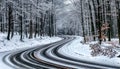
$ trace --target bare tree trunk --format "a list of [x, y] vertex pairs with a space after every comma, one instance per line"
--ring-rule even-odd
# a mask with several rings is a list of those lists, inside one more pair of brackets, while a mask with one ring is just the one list
[[36, 22], [34, 31], [35, 31], [34, 37], [36, 38], [37, 33], [38, 33], [37, 29], [38, 29], [37, 17], [36, 18]]
[[108, 30], [108, 41], [111, 41], [111, 25], [109, 23], [109, 27], [110, 27]]
[[99, 40], [99, 44], [101, 44], [102, 40], [102, 39], [101, 36], [102, 38], [101, 31], [102, 33], [101, 28], [101, 15], [100, 17], [101, 13], [101, 6], [99, 0], [97, 0], [98, 6], [98, 21], [99, 33], [99, 37], [98, 35]]
[[43, 33], [43, 16], [44, 18], [43, 14], [41, 14], [40, 23], [41, 21], [40, 28], [40, 34], [42, 37]]
[[118, 24], [117, 22], [118, 26], [118, 33], [119, 43], [120, 45], [120, 8], [119, 10], [118, 14], [119, 12], [118, 17]]
[[86, 44], [85, 34], [84, 27], [83, 14], [83, 0], [81, 0], [81, 5], [80, 3], [81, 7], [81, 17], [82, 25], [82, 29], [83, 33], [84, 41]]
[[30, 31], [29, 38], [29, 39], [33, 38], [33, 25], [32, 27], [33, 23], [32, 25], [32, 20], [30, 20], [30, 26], [29, 33]]
[[10, 40], [11, 26], [11, 23], [12, 19], [11, 21], [12, 9], [10, 4], [8, 8], [9, 9], [8, 14], [9, 17], [8, 22], [9, 20], [8, 25], [8, 29], [7, 40]]
[[117, 21], [118, 23], [117, 22], [118, 28], [118, 33], [119, 43], [120, 45], [120, 8], [119, 1], [116, 1], [116, 7], [118, 10], [118, 14]]
[[[91, 16], [90, 15], [91, 21], [91, 25], [92, 35], [96, 35], [95, 34], [95, 30], [93, 22], [92, 11], [90, 4], [89, 5], [90, 14]], [[95, 37], [93, 36], [93, 40], [95, 41]]]
[[14, 34], [14, 24], [13, 19], [13, 15], [11, 15], [11, 21], [12, 19], [11, 23], [12, 21], [11, 26], [11, 30], [12, 34], [11, 32], [11, 38], [13, 38]]
[[23, 32], [23, 25], [22, 20], [22, 16], [20, 16], [20, 39], [22, 42], [23, 34], [22, 36]]

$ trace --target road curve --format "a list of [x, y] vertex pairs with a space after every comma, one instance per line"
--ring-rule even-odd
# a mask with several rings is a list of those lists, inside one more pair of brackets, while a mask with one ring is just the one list
[[58, 52], [59, 49], [66, 44], [74, 40], [76, 38], [74, 37], [65, 37], [63, 40], [53, 43], [41, 46], [39, 46], [35, 48], [31, 48], [29, 49], [16, 52], [15, 52], [11, 54], [6, 55], [3, 59], [4, 62], [8, 65], [16, 69], [72, 69], [77, 68], [92, 69], [120, 69], [120, 67], [111, 66], [107, 65], [105, 65], [94, 63], [89, 62], [82, 60], [75, 59], [64, 55]]

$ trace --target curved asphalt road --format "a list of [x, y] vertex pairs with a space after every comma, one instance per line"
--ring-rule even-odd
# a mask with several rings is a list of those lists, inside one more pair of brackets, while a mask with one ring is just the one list
[[53, 43], [41, 46], [34, 48], [29, 49], [16, 52], [15, 52], [11, 54], [6, 55], [3, 59], [4, 62], [8, 65], [16, 69], [72, 69], [77, 68], [92, 69], [120, 69], [120, 67], [111, 66], [107, 65], [98, 64], [93, 62], [94, 63], [82, 60], [75, 59], [64, 55], [58, 52], [59, 49], [63, 46], [69, 42], [73, 41], [76, 38], [72, 37], [65, 37], [63, 40]]

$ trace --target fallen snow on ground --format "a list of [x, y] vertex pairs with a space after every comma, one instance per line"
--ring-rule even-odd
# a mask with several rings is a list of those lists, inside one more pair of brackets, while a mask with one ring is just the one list
[[[103, 55], [93, 57], [91, 54], [90, 56], [91, 50], [89, 46], [90, 46], [89, 42], [88, 44], [83, 44], [79, 42], [81, 42], [83, 38], [81, 37], [77, 37], [74, 41], [67, 44], [60, 49], [59, 50], [60, 53], [65, 55], [76, 59], [83, 60], [87, 61], [92, 62], [103, 64], [111, 65], [115, 66], [119, 66], [120, 64], [120, 57], [119, 59], [116, 55], [114, 58], [110, 58], [106, 56], [101, 56]], [[103, 43], [103, 45], [105, 45], [109, 46], [110, 44]], [[90, 42], [93, 43], [97, 43], [95, 42]], [[114, 39], [113, 40], [114, 42]]]
[[28, 48], [26, 49], [30, 48], [41, 45], [47, 44], [61, 40], [62, 40], [62, 38], [56, 37], [51, 37], [51, 38], [47, 36], [43, 37], [39, 37], [31, 39], [25, 38], [24, 38], [22, 43], [19, 39], [20, 37], [18, 35], [14, 35], [14, 36], [9, 42], [6, 38], [7, 34], [0, 33], [0, 56], [1, 54], [0, 59], [0, 69], [14, 69], [10, 67], [3, 62], [3, 57], [9, 53], [9, 51], [13, 52], [10, 50], [16, 50], [14, 51], [21, 49], [19, 50], [24, 49]]
[[33, 47], [35, 46], [47, 44], [61, 40], [61, 38], [57, 37], [51, 37], [51, 38], [47, 36], [43, 37], [39, 37], [31, 39], [25, 38], [24, 37], [23, 41], [20, 41], [19, 37], [20, 39], [20, 36], [16, 35], [14, 35], [14, 36], [9, 42], [6, 38], [7, 35], [2, 33], [0, 33], [0, 52], [3, 52], [12, 50], [24, 48]]

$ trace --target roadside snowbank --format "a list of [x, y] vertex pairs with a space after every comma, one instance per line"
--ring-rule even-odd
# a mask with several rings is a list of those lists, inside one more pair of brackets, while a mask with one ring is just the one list
[[[91, 53], [91, 51], [89, 45], [91, 44], [87, 43], [89, 44], [83, 44], [79, 42], [83, 40], [83, 38], [81, 37], [77, 37], [74, 41], [67, 44], [60, 49], [59, 50], [60, 53], [66, 56], [68, 56], [79, 60], [83, 60], [91, 62], [93, 62], [97, 63], [110, 65], [115, 66], [119, 66], [120, 64], [120, 58], [116, 57], [112, 58], [106, 57], [108, 56], [104, 56], [102, 55], [93, 57], [90, 53]], [[105, 45], [110, 45], [108, 44], [102, 43]], [[97, 42], [93, 42], [91, 43], [95, 43]]]
[[43, 37], [39, 38], [41, 37], [34, 38], [32, 39], [24, 38], [22, 43], [19, 39], [21, 37], [17, 35], [14, 35], [14, 36], [9, 42], [6, 38], [7, 35], [2, 33], [0, 33], [0, 52], [3, 52], [17, 49], [26, 48], [35, 46], [47, 44], [61, 40], [61, 38], [57, 37], [51, 37], [51, 38], [47, 36]]

